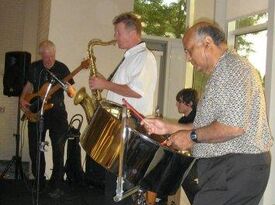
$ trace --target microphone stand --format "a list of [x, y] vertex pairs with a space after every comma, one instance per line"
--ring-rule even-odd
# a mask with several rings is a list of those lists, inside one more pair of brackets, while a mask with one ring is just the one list
[[50, 71], [47, 69], [45, 69], [55, 81], [57, 81], [57, 83], [59, 83], [62, 88], [66, 91], [67, 91], [68, 87], [67, 85], [62, 82], [59, 78]]
[[42, 137], [44, 126], [44, 106], [46, 102], [47, 97], [51, 88], [55, 82], [55, 80], [56, 79], [52, 78], [47, 88], [46, 93], [43, 99], [41, 108], [40, 112], [39, 129], [39, 137], [37, 147], [37, 157], [36, 161], [37, 165], [36, 176], [36, 205], [40, 204], [39, 203], [39, 191], [40, 179], [40, 175], [41, 153], [42, 152], [44, 151], [44, 143], [42, 143]]

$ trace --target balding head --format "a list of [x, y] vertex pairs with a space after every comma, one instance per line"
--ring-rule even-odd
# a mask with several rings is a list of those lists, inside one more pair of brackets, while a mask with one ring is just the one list
[[189, 29], [188, 29], [183, 38], [183, 44], [186, 56], [188, 61], [193, 65], [196, 70], [207, 73], [211, 73], [215, 65], [222, 54], [227, 50], [227, 46], [224, 32], [216, 25], [212, 23], [204, 22], [199, 22], [194, 25]]
[[55, 52], [55, 45], [52, 41], [48, 40], [46, 40], [42, 41], [39, 45], [39, 53], [41, 54], [46, 50], [50, 50], [51, 52]]
[[213, 42], [216, 46], [218, 46], [223, 43], [226, 43], [225, 33], [215, 24], [213, 23], [203, 22], [199, 22], [192, 26], [185, 34], [183, 38], [183, 41], [185, 41], [185, 39], [189, 39], [190, 37], [194, 37], [196, 41], [202, 40], [204, 37], [208, 36], [212, 38]]

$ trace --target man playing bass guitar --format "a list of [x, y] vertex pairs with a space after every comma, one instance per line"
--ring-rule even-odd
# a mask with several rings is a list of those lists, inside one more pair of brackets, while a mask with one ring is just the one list
[[[65, 139], [65, 135], [68, 129], [67, 114], [64, 102], [64, 94], [63, 89], [57, 89], [56, 92], [51, 95], [50, 99], [47, 99], [47, 103], [50, 102], [54, 107], [45, 112], [44, 117], [44, 128], [42, 132], [42, 141], [44, 141], [46, 131], [49, 130], [49, 136], [52, 144], [53, 168], [50, 180], [51, 191], [49, 195], [54, 198], [59, 197], [63, 194], [61, 188], [64, 172], [63, 164]], [[48, 40], [47, 40], [40, 43], [39, 48], [39, 52], [41, 59], [31, 64], [27, 77], [27, 81], [20, 98], [20, 104], [23, 111], [30, 110], [33, 105], [24, 98], [29, 94], [37, 93], [45, 83], [49, 82], [51, 78], [47, 69], [59, 79], [63, 79], [70, 74], [68, 67], [55, 59], [55, 54], [56, 52], [54, 43]], [[39, 122], [34, 122], [28, 121], [29, 152], [32, 164], [32, 174], [36, 177], [40, 177], [40, 184], [42, 189], [45, 184], [45, 157], [43, 152], [41, 152], [40, 176], [36, 176], [37, 170], [36, 160], [37, 156], [37, 147], [39, 136]], [[72, 87], [70, 84], [74, 83], [73, 79], [69, 80], [67, 95], [71, 95]], [[39, 100], [45, 96], [38, 96]], [[35, 102], [34, 104], [39, 104]]]

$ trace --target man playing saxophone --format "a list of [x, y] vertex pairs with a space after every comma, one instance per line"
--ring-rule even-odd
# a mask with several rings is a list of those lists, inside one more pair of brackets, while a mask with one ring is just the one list
[[102, 77], [90, 77], [89, 82], [90, 88], [93, 90], [99, 89], [100, 90], [108, 90], [106, 99], [121, 104], [122, 102], [122, 98], [124, 98], [137, 109], [137, 110], [145, 115], [149, 115], [153, 113], [153, 98], [157, 77], [157, 67], [155, 58], [151, 52], [146, 48], [146, 44], [141, 39], [141, 29], [142, 29], [140, 20], [132, 13], [124, 13], [114, 18], [113, 23], [114, 27], [114, 36], [120, 49], [125, 49], [124, 58], [110, 81], [107, 80]]
[[[90, 77], [89, 81], [89, 85], [92, 90], [107, 90], [107, 100], [122, 104], [122, 99], [124, 98], [134, 107], [140, 112], [145, 115], [151, 115], [153, 112], [153, 100], [157, 77], [157, 64], [154, 55], [146, 48], [146, 44], [141, 39], [141, 32], [142, 28], [140, 20], [132, 13], [123, 13], [114, 18], [113, 22], [114, 28], [114, 36], [119, 48], [125, 50], [124, 58], [107, 80], [101, 76], [95, 77]], [[112, 198], [115, 194], [116, 177], [108, 173], [106, 176], [106, 180], [105, 191], [107, 204], [112, 204]], [[124, 204], [128, 202], [124, 200], [120, 203], [115, 204]]]

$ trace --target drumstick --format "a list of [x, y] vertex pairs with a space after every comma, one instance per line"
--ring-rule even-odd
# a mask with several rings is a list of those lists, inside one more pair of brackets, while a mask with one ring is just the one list
[[145, 118], [142, 114], [138, 112], [135, 108], [128, 103], [126, 99], [123, 98], [122, 101], [131, 112], [141, 121]]

